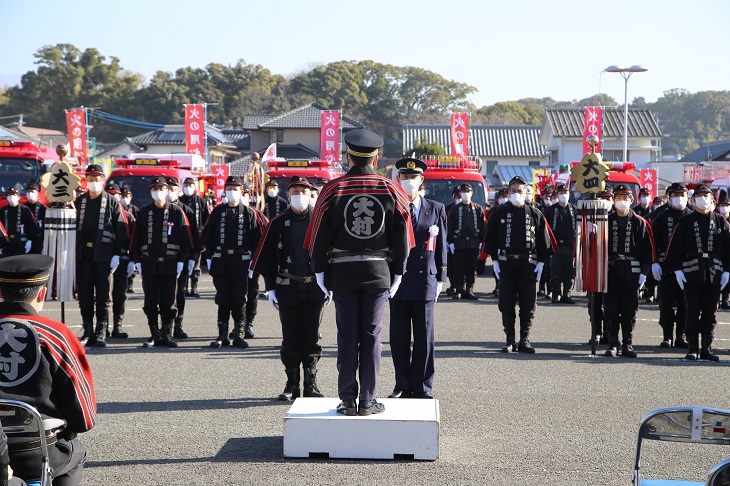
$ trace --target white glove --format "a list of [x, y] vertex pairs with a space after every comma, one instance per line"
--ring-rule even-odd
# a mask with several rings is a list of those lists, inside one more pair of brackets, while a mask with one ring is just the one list
[[684, 285], [687, 281], [684, 272], [681, 270], [676, 270], [675, 273], [676, 279], [679, 286], [683, 291], [684, 289]]
[[142, 275], [142, 267], [141, 263], [136, 263], [135, 266], [137, 270], [137, 272], [141, 277]]
[[134, 274], [135, 270], [135, 266], [134, 262], [129, 262], [128, 266], [127, 267], [127, 276], [128, 278], [132, 276]]
[[652, 266], [652, 272], [653, 276], [656, 281], [660, 281], [662, 277], [662, 269], [660, 264], [658, 263], [653, 263]]
[[270, 290], [269, 292], [268, 290], [268, 296], [269, 302], [277, 311], [279, 308], [279, 303], [276, 294], [275, 290]]
[[647, 278], [646, 275], [642, 274], [639, 275], [639, 281], [638, 279], [639, 286], [638, 290], [640, 290], [643, 288]]
[[535, 271], [536, 277], [536, 281], [540, 282], [544, 264], [543, 262], [538, 262], [536, 265]]
[[111, 273], [114, 273], [115, 271], [118, 267], [120, 263], [120, 258], [118, 255], [114, 255], [112, 258], [110, 263]]
[[723, 272], [721, 275], [720, 283], [721, 287], [721, 291], [724, 289], [730, 280], [730, 273], [728, 272]]
[[325, 302], [325, 306], [329, 305], [332, 302], [333, 298], [333, 292], [331, 291], [330, 290], [326, 297]]
[[210, 271], [211, 267], [212, 260], [210, 259], [206, 259], [206, 262], [208, 270]]
[[440, 294], [442, 292], [444, 283], [440, 281], [437, 281], [436, 288], [436, 298], [435, 300], [437, 301]]
[[178, 262], [177, 265], [176, 272], [177, 278], [179, 278], [181, 274], [184, 267], [184, 263], [182, 262]]
[[397, 292], [400, 286], [402, 279], [402, 275], [396, 275], [395, 274], [393, 283], [391, 286], [389, 290], [389, 297], [392, 299]]
[[27, 241], [25, 245], [25, 252], [26, 254], [29, 253], [32, 247], [32, 241]]
[[320, 272], [315, 274], [316, 280], [318, 285], [323, 292], [325, 296], [326, 302], [328, 305], [331, 300], [331, 294], [329, 290], [327, 288], [325, 284], [325, 277], [324, 272]]
[[191, 259], [191, 260], [188, 261], [188, 267], [187, 265], [188, 274], [191, 276], [195, 267], [196, 261]]
[[455, 249], [455, 247], [453, 243], [449, 243], [448, 246], [449, 249], [452, 254], [454, 253]]
[[249, 269], [248, 272], [247, 277], [248, 275], [248, 279], [253, 279], [254, 275], [254, 274], [253, 270]]
[[499, 262], [498, 261], [494, 261], [493, 264], [493, 271], [495, 275], [495, 276], [499, 281], [501, 271]]

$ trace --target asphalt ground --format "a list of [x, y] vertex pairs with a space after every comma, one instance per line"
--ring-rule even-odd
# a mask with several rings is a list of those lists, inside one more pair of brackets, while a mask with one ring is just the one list
[[[723, 361], [716, 363], [683, 361], [684, 350], [659, 348], [658, 306], [641, 303], [635, 337], [638, 359], [590, 357], [588, 320], [584, 295], [578, 295], [578, 306], [554, 305], [540, 299], [532, 335], [536, 355], [500, 354], [504, 336], [496, 300], [487, 296], [494, 286], [492, 277], [479, 277], [476, 288], [480, 301], [454, 301], [443, 295], [436, 306], [436, 373], [434, 391], [441, 409], [440, 458], [434, 462], [302, 459], [283, 459], [283, 418], [290, 404], [277, 401], [286, 379], [279, 357], [281, 333], [278, 317], [266, 299], [260, 299], [254, 338], [246, 351], [233, 348], [210, 349], [209, 342], [216, 334], [214, 289], [210, 278], [202, 276], [199, 299], [188, 299], [184, 328], [192, 336], [173, 350], [141, 347], [147, 332], [139, 277], [128, 302], [125, 326], [131, 337], [125, 340], [110, 339], [107, 349], [89, 348], [98, 402], [98, 422], [92, 430], [80, 436], [88, 450], [83, 485], [366, 484], [630, 485], [639, 421], [648, 411], [665, 406], [699, 405], [730, 409], [729, 370], [730, 313], [719, 311], [716, 347]], [[645, 446], [643, 476], [703, 480], [712, 465], [729, 454], [720, 446], [655, 443]], [[328, 396], [336, 396], [336, 330], [333, 305], [326, 309], [321, 328], [324, 353], [318, 378], [320, 389]], [[383, 330], [383, 356], [377, 394], [385, 398], [395, 385], [388, 342], [389, 318], [386, 312]], [[76, 303], [66, 304], [67, 323], [80, 335], [80, 317]], [[60, 320], [60, 303], [47, 303], [43, 314]]]

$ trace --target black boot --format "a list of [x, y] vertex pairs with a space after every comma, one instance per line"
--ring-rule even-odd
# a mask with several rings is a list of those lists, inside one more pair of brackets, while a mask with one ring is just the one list
[[122, 315], [113, 315], [113, 330], [110, 337], [119, 338], [128, 338], [128, 333], [124, 332], [122, 327], [124, 316]]
[[694, 336], [690, 335], [687, 335], [687, 339], [689, 347], [688, 348], [688, 352], [685, 359], [694, 361], [698, 359], [700, 354], [699, 337], [698, 335]]
[[94, 335], [94, 328], [93, 323], [89, 322], [85, 322], [82, 324], [83, 332], [82, 336], [78, 338], [82, 345], [85, 345], [90, 337]]
[[500, 351], [507, 353], [517, 351], [517, 348], [515, 344], [515, 330], [509, 330], [505, 329], [506, 338], [506, 342], [505, 346]]
[[134, 277], [132, 276], [133, 277], [128, 277], [127, 282], [127, 293], [135, 293], [133, 287]]
[[[87, 347], [91, 347], [95, 344], [97, 339], [96, 332], [96, 328], [95, 328], [93, 323], [89, 323], [89, 333], [88, 338], [85, 345]], [[97, 326], [98, 328], [98, 324], [97, 322]]]
[[245, 327], [245, 331], [244, 335], [245, 339], [251, 339], [255, 337], [255, 335], [253, 329], [253, 322], [255, 318], [255, 316], [247, 316], [246, 319]]
[[452, 299], [454, 300], [458, 300], [462, 298], [462, 295], [466, 292], [462, 289], [455, 289], [454, 293], [452, 295]]
[[189, 296], [193, 298], [200, 298], [200, 294], [198, 292], [198, 278], [192, 277], [190, 278], [191, 286]]
[[[565, 292], [561, 298], [560, 297], [560, 302], [564, 304], [573, 305], [575, 304], [575, 300], [571, 298], [570, 292]], [[552, 294], [556, 296], [556, 293]]]
[[720, 357], [712, 353], [711, 344], [713, 339], [708, 336], [702, 335], [702, 349], [701, 347], [699, 358], [711, 361], [716, 362], [720, 361]]
[[179, 339], [186, 339], [189, 337], [187, 333], [182, 328], [183, 317], [176, 317], [174, 323], [174, 330], [173, 334], [174, 338]]
[[325, 396], [319, 390], [317, 386], [316, 378], [317, 368], [317, 361], [315, 360], [312, 364], [304, 367], [304, 378], [303, 397], [311, 397], [322, 398]]
[[230, 342], [228, 334], [228, 328], [229, 326], [227, 321], [225, 322], [220, 321], [217, 323], [218, 329], [218, 336], [215, 340], [210, 343], [210, 347], [215, 348], [219, 348], [223, 346], [229, 346]]
[[159, 330], [157, 322], [152, 323], [148, 321], [148, 326], [150, 330], [150, 337], [143, 345], [144, 347], [161, 346], [161, 341], [160, 330]]
[[678, 334], [675, 340], [674, 341], [674, 347], [682, 348], [684, 349], [688, 349], [689, 345], [684, 334]]
[[244, 337], [244, 333], [245, 321], [239, 321], [234, 324], [234, 333], [233, 346], [240, 348], [248, 348], [249, 344], [245, 341]]
[[[92, 345], [95, 347], [99, 347], [101, 348], [106, 347], [105, 338], [108, 326], [108, 322], [101, 321], [103, 322], [97, 322], [95, 330], [95, 337], [94, 341]], [[89, 342], [93, 341], [91, 339], [87, 342], [87, 346], [90, 346]]]
[[[162, 328], [160, 333], [161, 339], [159, 345], [170, 348], [175, 348], [179, 345], [174, 341], [173, 334], [174, 320], [170, 320], [162, 323]], [[157, 345], [157, 343], [154, 344]]]
[[469, 300], [478, 300], [478, 298], [473, 292], [473, 284], [471, 285], [467, 285], [466, 290], [462, 295], [462, 299]]
[[634, 350], [632, 344], [632, 332], [624, 332], [623, 335], [622, 356], [629, 358], [636, 358], [637, 354]]
[[300, 370], [298, 366], [297, 368], [286, 368], [287, 381], [283, 392], [277, 397], [281, 401], [290, 401], [300, 397]]

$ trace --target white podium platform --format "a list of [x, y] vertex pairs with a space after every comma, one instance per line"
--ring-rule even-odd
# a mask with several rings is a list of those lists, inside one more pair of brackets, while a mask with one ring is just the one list
[[439, 438], [440, 416], [438, 399], [377, 399], [386, 406], [383, 413], [367, 416], [346, 416], [335, 411], [340, 400], [336, 398], [297, 398], [284, 418], [284, 457], [299, 458], [388, 459], [436, 460], [439, 456]]

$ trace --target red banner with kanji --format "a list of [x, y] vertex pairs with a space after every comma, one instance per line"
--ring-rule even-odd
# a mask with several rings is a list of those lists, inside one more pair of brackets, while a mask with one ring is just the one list
[[206, 153], [206, 112], [204, 104], [187, 104], [185, 107], [185, 128], [186, 154], [196, 154], [205, 157]]
[[224, 194], [225, 188], [225, 183], [229, 175], [229, 166], [225, 164], [215, 164], [211, 166], [211, 170], [214, 175], [214, 183], [212, 188], [214, 192], [216, 198], [216, 202], [219, 203], [221, 202], [221, 198]]
[[603, 136], [602, 135], [603, 107], [599, 106], [595, 106], [591, 107], [585, 107], [584, 112], [583, 148], [583, 154], [589, 153], [591, 148], [587, 145], [586, 140], [589, 135], [596, 135], [599, 141], [595, 151], [601, 153]]
[[657, 169], [640, 169], [640, 184], [642, 188], [647, 188], [651, 193], [651, 199], [653, 200], [657, 195]]
[[455, 155], [468, 156], [468, 141], [469, 119], [469, 113], [452, 113], [451, 118], [451, 127], [450, 131], [451, 145], [451, 150], [450, 155]]
[[70, 149], [69, 156], [76, 158], [81, 166], [86, 165], [88, 161], [87, 150], [87, 131], [86, 114], [85, 109], [74, 109], [72, 110], [66, 110], [66, 117]]
[[321, 114], [321, 135], [320, 158], [325, 161], [332, 163], [341, 161], [340, 135], [341, 123], [340, 111], [323, 111]]

